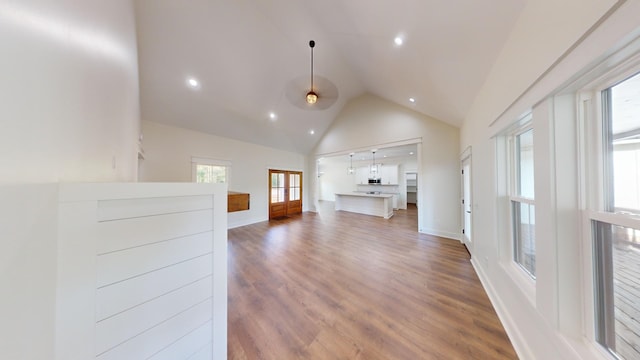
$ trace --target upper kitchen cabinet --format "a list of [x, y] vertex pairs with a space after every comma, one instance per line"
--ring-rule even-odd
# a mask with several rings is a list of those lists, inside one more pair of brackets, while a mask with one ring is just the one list
[[367, 184], [370, 176], [370, 169], [367, 165], [367, 167], [360, 167], [356, 168], [355, 179], [355, 183], [358, 184]]
[[[379, 168], [379, 174], [375, 177], [380, 179], [379, 184], [386, 185], [397, 185], [399, 177], [398, 170], [398, 165], [380, 165]], [[368, 184], [370, 178], [373, 178], [373, 176], [370, 172], [370, 166], [360, 167], [356, 168], [355, 179], [355, 184]]]
[[390, 184], [397, 185], [399, 177], [398, 172], [398, 165], [382, 165], [380, 168], [380, 172], [381, 184]]

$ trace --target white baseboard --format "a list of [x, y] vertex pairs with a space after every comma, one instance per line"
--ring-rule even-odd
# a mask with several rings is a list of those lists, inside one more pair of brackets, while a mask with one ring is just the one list
[[243, 219], [239, 221], [235, 222], [228, 222], [228, 224], [227, 228], [230, 229], [249, 225], [260, 222], [266, 221], [269, 219], [265, 218], [251, 218], [249, 219]]
[[431, 229], [421, 229], [423, 230], [418, 231], [423, 234], [431, 235], [440, 237], [454, 240], [461, 241], [461, 234], [454, 233], [450, 232], [442, 231]]

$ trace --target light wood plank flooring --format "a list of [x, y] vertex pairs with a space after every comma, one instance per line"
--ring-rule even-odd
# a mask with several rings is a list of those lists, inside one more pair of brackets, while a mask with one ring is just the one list
[[322, 205], [320, 213], [305, 213], [288, 219], [260, 223], [229, 230], [229, 294], [228, 359], [518, 359], [469, 261], [468, 253], [459, 242], [417, 233], [417, 212], [415, 208], [398, 212], [390, 220], [364, 215], [333, 211], [330, 202]]

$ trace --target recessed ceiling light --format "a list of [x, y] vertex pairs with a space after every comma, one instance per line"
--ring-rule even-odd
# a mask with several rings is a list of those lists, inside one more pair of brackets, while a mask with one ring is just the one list
[[194, 78], [188, 78], [187, 81], [188, 86], [194, 89], [198, 89], [200, 85], [200, 83]]
[[402, 37], [398, 36], [394, 38], [394, 43], [398, 46], [402, 45], [404, 41]]
[[278, 117], [277, 116], [274, 112], [270, 112], [269, 114], [269, 118], [272, 120], [274, 120]]
[[387, 155], [384, 155], [383, 158], [387, 158]]
[[416, 98], [410, 97], [409, 100], [411, 103], [415, 103], [416, 100], [414, 99]]
[[408, 154], [413, 155], [414, 155], [414, 152], [411, 152]]
[[315, 132], [312, 128], [309, 132], [310, 135], [314, 135], [315, 133]]

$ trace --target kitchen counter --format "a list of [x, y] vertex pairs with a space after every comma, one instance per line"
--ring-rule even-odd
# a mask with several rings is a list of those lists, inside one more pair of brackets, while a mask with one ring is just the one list
[[388, 219], [394, 215], [392, 202], [393, 194], [375, 193], [374, 194], [359, 192], [354, 192], [352, 193], [335, 193], [335, 207], [336, 211], [345, 211], [358, 213], [368, 215], [379, 216]]

